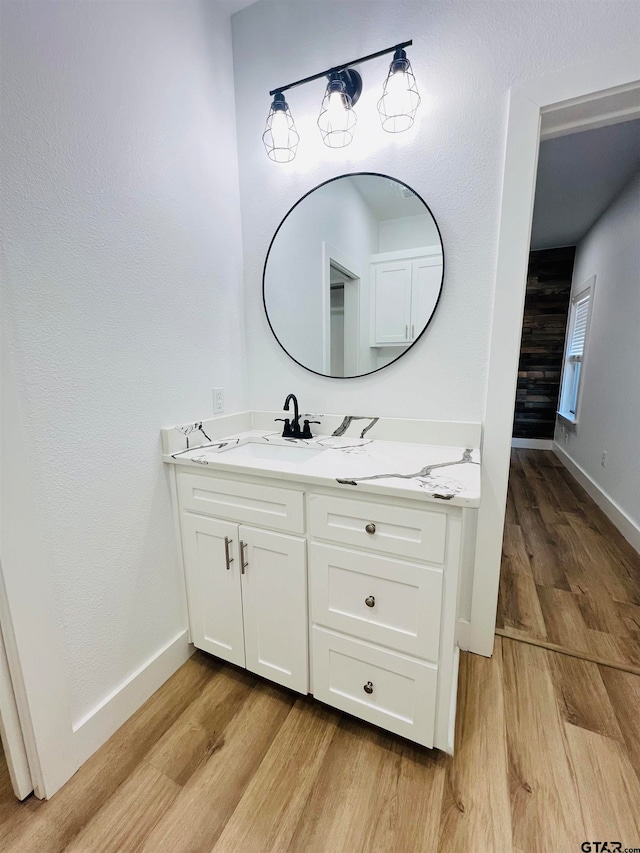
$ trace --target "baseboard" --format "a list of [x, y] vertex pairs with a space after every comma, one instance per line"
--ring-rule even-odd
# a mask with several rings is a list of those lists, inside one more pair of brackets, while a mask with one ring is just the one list
[[188, 643], [187, 631], [183, 631], [146, 662], [98, 705], [73, 727], [74, 746], [76, 750], [78, 766], [84, 763], [179, 667], [187, 661], [194, 651], [194, 647]]
[[541, 450], [553, 450], [554, 443], [553, 439], [535, 439], [517, 438], [513, 437], [510, 445], [514, 448], [534, 449]]
[[598, 486], [584, 470], [581, 466], [574, 462], [558, 444], [554, 442], [553, 451], [559, 460], [568, 470], [636, 551], [640, 552], [640, 528], [611, 497]]

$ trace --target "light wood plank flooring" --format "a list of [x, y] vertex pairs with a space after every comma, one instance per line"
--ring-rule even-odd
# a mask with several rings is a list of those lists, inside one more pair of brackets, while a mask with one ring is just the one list
[[640, 673], [640, 557], [560, 462], [551, 451], [514, 449], [512, 453], [497, 621], [497, 629], [502, 635], [559, 649], [592, 660]]
[[10, 792], [6, 775], [0, 777], [0, 850], [23, 853], [52, 853], [65, 850], [86, 853], [193, 853], [211, 851], [218, 853], [370, 853], [574, 853], [585, 840], [619, 839], [624, 847], [640, 846], [640, 677], [498, 636], [493, 659], [462, 654], [456, 757], [427, 750], [197, 653], [95, 754], [51, 801], [17, 803]]

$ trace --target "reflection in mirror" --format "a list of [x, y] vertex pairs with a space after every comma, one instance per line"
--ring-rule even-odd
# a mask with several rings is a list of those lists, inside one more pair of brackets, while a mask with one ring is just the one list
[[443, 276], [443, 250], [438, 226], [423, 200], [402, 182], [377, 174], [363, 173], [343, 176], [324, 183], [303, 197], [289, 212], [277, 230], [268, 253], [264, 271], [263, 292], [266, 314], [278, 342], [292, 358], [311, 371], [331, 377], [352, 377], [374, 372], [396, 360], [420, 337], [434, 313], [441, 291]]

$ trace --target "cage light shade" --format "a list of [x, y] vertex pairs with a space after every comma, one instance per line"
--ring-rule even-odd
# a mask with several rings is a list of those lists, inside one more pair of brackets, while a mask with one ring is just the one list
[[265, 132], [262, 137], [267, 154], [273, 161], [280, 163], [289, 162], [295, 158], [299, 139], [299, 135], [296, 129], [289, 107], [281, 93], [276, 93], [267, 119]]
[[337, 74], [332, 75], [322, 102], [320, 114], [317, 122], [324, 142], [328, 147], [339, 148], [347, 146], [353, 140], [353, 132], [357, 119], [350, 97], [347, 93], [344, 80]]
[[411, 66], [404, 50], [398, 49], [395, 54], [390, 66], [388, 75], [384, 83], [382, 96], [378, 102], [378, 107], [383, 129], [388, 132], [396, 133], [406, 131], [413, 125], [416, 112], [421, 101], [416, 82]]

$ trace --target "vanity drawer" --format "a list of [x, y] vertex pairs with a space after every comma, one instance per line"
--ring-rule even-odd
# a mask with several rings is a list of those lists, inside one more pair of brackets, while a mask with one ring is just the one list
[[437, 676], [437, 666], [386, 651], [366, 643], [339, 635], [314, 625], [312, 633], [313, 655], [313, 694], [319, 700], [428, 747], [433, 746]]
[[181, 508], [188, 511], [217, 517], [217, 518], [252, 524], [273, 529], [297, 533], [304, 533], [304, 501], [303, 492], [258, 484], [199, 475], [181, 471], [178, 477], [178, 491]]
[[310, 547], [310, 571], [311, 615], [314, 622], [374, 643], [384, 645], [415, 656], [437, 661], [439, 647], [442, 586], [442, 570], [313, 542]]
[[366, 501], [341, 498], [325, 495], [310, 495], [308, 500], [309, 516], [309, 531], [313, 536], [366, 549], [438, 564], [444, 564], [447, 526], [447, 516], [445, 512], [413, 509]]

